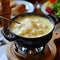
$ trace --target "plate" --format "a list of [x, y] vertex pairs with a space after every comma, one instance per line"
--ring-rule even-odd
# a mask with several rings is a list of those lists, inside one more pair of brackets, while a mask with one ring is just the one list
[[60, 21], [58, 24], [57, 23], [54, 30], [60, 32]]
[[31, 3], [27, 1], [23, 1], [15, 0], [16, 2], [16, 4], [25, 4], [26, 5], [27, 13], [33, 12], [34, 10], [34, 5]]
[[49, 1], [45, 2], [43, 5], [42, 3], [41, 10], [45, 15], [46, 15], [50, 14], [46, 11], [46, 6]]

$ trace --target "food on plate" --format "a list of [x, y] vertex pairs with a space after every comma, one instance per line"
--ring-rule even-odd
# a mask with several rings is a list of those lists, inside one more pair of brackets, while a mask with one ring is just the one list
[[23, 4], [21, 4], [16, 7], [18, 8], [16, 8], [19, 13], [24, 13], [26, 10], [26, 6]]
[[51, 14], [53, 14], [58, 17], [60, 17], [60, 0], [51, 0], [47, 2], [46, 7], [46, 11]]
[[[16, 1], [11, 1], [10, 3], [11, 13], [14, 17], [15, 16], [22, 13], [26, 12], [26, 5], [24, 4], [16, 4]], [[2, 11], [2, 7], [0, 2], [0, 15]]]
[[20, 22], [20, 24], [19, 24], [12, 22], [10, 26], [11, 31], [15, 34], [22, 37], [30, 38], [34, 38], [43, 36], [51, 32], [54, 26], [49, 19], [41, 16], [30, 15], [32, 16], [26, 16], [17, 18], [16, 21]]
[[17, 16], [15, 15], [21, 14], [26, 12], [26, 6], [24, 4], [20, 4], [20, 5], [15, 6], [17, 7], [12, 8], [12, 12], [11, 10], [12, 15]]
[[57, 0], [50, 0], [51, 3], [53, 3]]
[[11, 9], [17, 6], [16, 2], [15, 1], [11, 1], [10, 4]]

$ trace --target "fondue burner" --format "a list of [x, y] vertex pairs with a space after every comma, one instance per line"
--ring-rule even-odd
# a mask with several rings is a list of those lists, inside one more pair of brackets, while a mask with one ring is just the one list
[[16, 42], [15, 45], [16, 49], [15, 47], [16, 52], [28, 55], [38, 54], [39, 53], [43, 53], [45, 47], [43, 46], [36, 48], [29, 48], [21, 46], [18, 46], [18, 44]]
[[[44, 52], [44, 54], [43, 53], [35, 54], [35, 55], [27, 55], [25, 53], [23, 53], [20, 51], [20, 52], [16, 51], [15, 43], [14, 42], [11, 42], [7, 45], [7, 50], [6, 50], [6, 53], [9, 60], [40, 60], [41, 59], [41, 60], [53, 60], [55, 56], [56, 53], [56, 47], [52, 46], [52, 45], [50, 46], [51, 43], [48, 44], [45, 47], [44, 51], [43, 52]], [[52, 47], [52, 48], [51, 47]], [[51, 49], [50, 48], [51, 48]], [[53, 50], [54, 49], [54, 50]]]
[[[56, 23], [58, 22], [57, 18], [52, 15], [47, 16], [36, 13], [27, 13], [25, 14], [19, 15], [15, 17], [12, 19], [13, 21], [18, 18], [20, 17], [29, 16], [27, 15], [32, 16], [32, 15], [35, 16], [40, 16], [46, 18], [51, 22], [53, 27], [51, 31], [52, 32], [50, 32], [47, 34], [43, 36], [34, 38], [27, 38], [19, 36], [16, 34], [12, 32], [11, 27], [11, 22], [10, 24], [8, 28], [8, 29], [2, 31], [2, 33], [7, 40], [10, 41], [15, 41], [11, 43], [9, 45], [8, 43], [7, 49], [7, 53], [6, 51], [8, 59], [11, 60], [41, 60], [39, 59], [44, 60], [53, 60], [54, 57], [56, 53], [56, 47], [54, 43], [54, 41], [55, 39], [60, 37], [59, 32], [58, 32], [56, 36], [56, 33], [53, 33], [54, 28]], [[55, 21], [55, 25], [54, 23]]]
[[[60, 33], [59, 32], [53, 32], [53, 36], [52, 38], [48, 44], [47, 43], [45, 47], [40, 47], [40, 50], [38, 50], [37, 49], [35, 51], [31, 50], [29, 51], [28, 48], [20, 47], [15, 42], [11, 42], [7, 45], [6, 53], [9, 60], [53, 60], [56, 54], [57, 49], [56, 49], [55, 43], [54, 43], [55, 39], [60, 38]], [[38, 54], [35, 54], [35, 52], [39, 51]], [[28, 53], [29, 55], [27, 55], [26, 51], [30, 52]], [[32, 53], [30, 51], [32, 51]], [[42, 51], [44, 52], [42, 53]], [[34, 53], [33, 53], [34, 52]]]

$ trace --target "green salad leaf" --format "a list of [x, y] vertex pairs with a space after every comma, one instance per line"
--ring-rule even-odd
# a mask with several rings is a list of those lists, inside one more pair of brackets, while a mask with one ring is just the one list
[[60, 17], [60, 0], [55, 1], [57, 2], [52, 3], [52, 7], [51, 8], [55, 11], [55, 15], [58, 17]]

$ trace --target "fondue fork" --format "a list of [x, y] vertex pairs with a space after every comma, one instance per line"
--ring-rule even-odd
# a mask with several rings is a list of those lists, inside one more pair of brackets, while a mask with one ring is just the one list
[[14, 22], [20, 24], [20, 23], [14, 20], [14, 21], [8, 18], [1, 16], [0, 17], [0, 18], [5, 19], [11, 22]]

